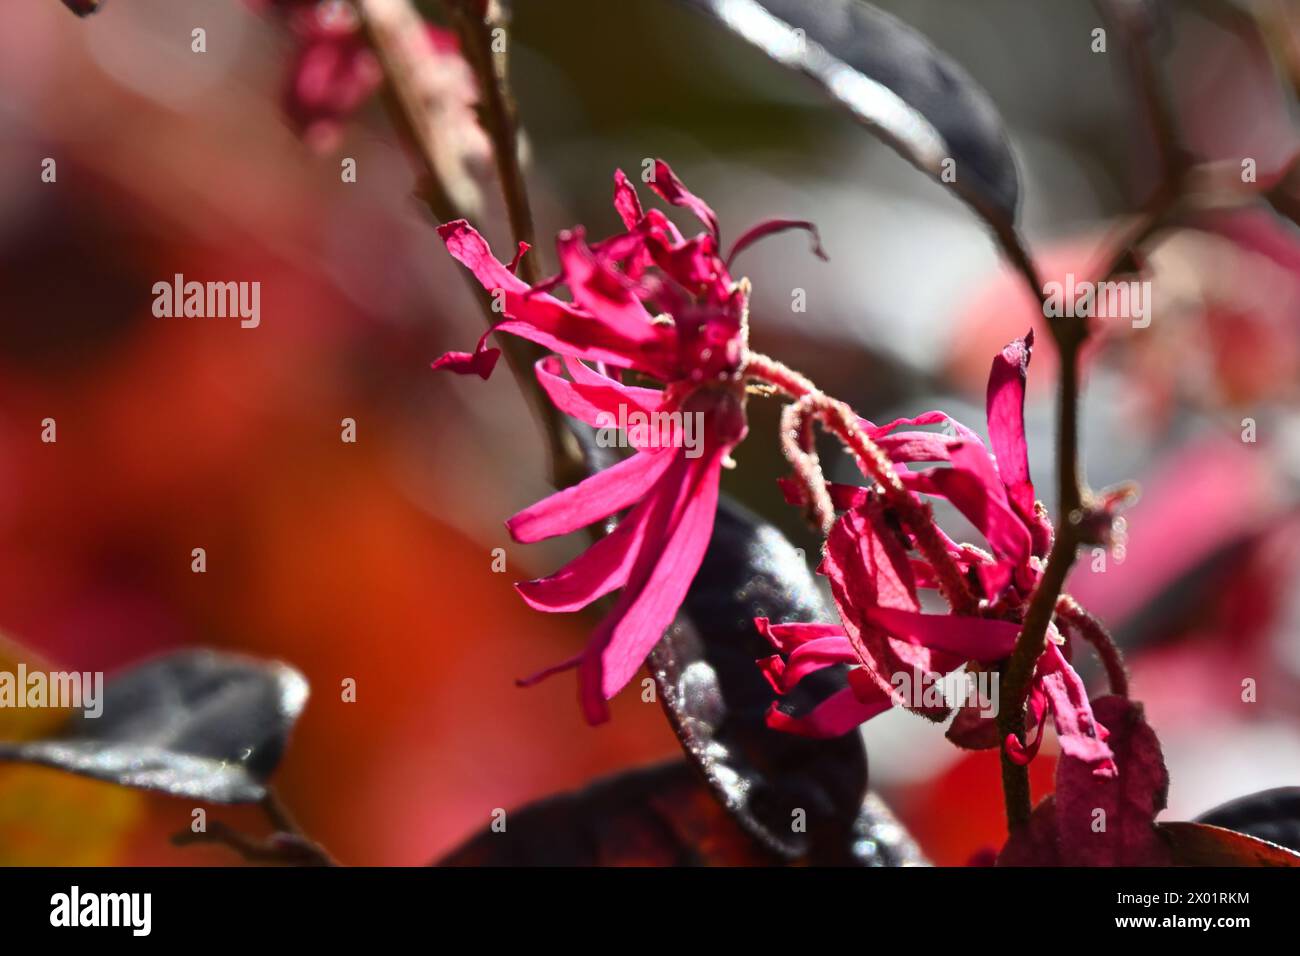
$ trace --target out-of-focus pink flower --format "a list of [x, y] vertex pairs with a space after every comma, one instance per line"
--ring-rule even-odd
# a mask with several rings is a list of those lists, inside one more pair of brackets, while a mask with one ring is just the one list
[[[245, 0], [256, 11], [284, 16], [299, 45], [289, 72], [284, 101], [285, 112], [309, 145], [322, 152], [337, 148], [345, 123], [370, 99], [383, 83], [383, 71], [352, 6], [340, 0]], [[473, 75], [461, 55], [456, 33], [433, 24], [425, 24], [429, 61], [422, 77], [431, 105], [442, 111], [438, 121], [447, 134], [464, 140], [463, 153], [476, 156], [487, 154], [487, 143], [474, 117], [473, 105], [477, 95]]]
[[284, 110], [311, 147], [324, 151], [331, 149], [338, 143], [344, 123], [373, 95], [383, 82], [382, 69], [352, 14], [325, 14], [316, 9], [293, 19], [302, 44], [290, 70]]
[[[843, 627], [757, 624], [785, 657], [759, 662], [778, 692], [787, 693], [807, 672], [832, 664], [857, 664], [849, 673], [849, 688], [796, 719], [776, 704], [768, 714], [771, 726], [810, 736], [835, 736], [897, 703], [938, 719], [948, 714], [948, 707], [927, 704], [926, 689], [966, 662], [993, 666], [1010, 654], [1051, 544], [1051, 526], [1036, 499], [1029, 471], [1023, 417], [1024, 396], [1033, 333], [1008, 345], [995, 357], [988, 382], [987, 411], [991, 450], [969, 429], [937, 411], [879, 426], [860, 420], [860, 427], [890, 458], [904, 487], [914, 494], [945, 498], [982, 533], [990, 551], [944, 539], [949, 557], [979, 599], [979, 614], [922, 614], [918, 590], [938, 587], [938, 574], [927, 560], [909, 555], [916, 543], [872, 489], [832, 484], [832, 503], [844, 511], [829, 535], [820, 572], [828, 578]], [[1028, 701], [1030, 744], [1022, 748], [1013, 738], [1007, 743], [1013, 760], [1030, 760], [1041, 743], [1044, 716], [1051, 713], [1064, 749], [1105, 774], [1113, 771], [1103, 729], [1093, 718], [1084, 687], [1067, 660], [1068, 643], [1053, 624], [1033, 677]], [[949, 736], [964, 746], [997, 746], [993, 720], [970, 705], [960, 709]], [[947, 422], [954, 434], [910, 429]], [[799, 485], [786, 483], [787, 495], [798, 500]]]
[[[554, 575], [516, 586], [530, 606], [548, 612], [574, 611], [621, 587], [620, 597], [581, 653], [523, 683], [577, 666], [583, 712], [592, 724], [608, 718], [606, 702], [628, 682], [673, 619], [701, 563], [712, 532], [721, 468], [746, 431], [743, 373], [749, 284], [732, 278], [727, 264], [742, 247], [778, 226], [739, 239], [727, 260], [719, 254], [717, 216], [660, 161], [649, 186], [668, 203], [691, 210], [707, 228], [689, 239], [659, 210], [643, 211], [635, 190], [621, 170], [615, 174], [614, 204], [627, 231], [591, 244], [580, 227], [558, 235], [559, 275], [532, 288], [514, 274], [519, 259], [507, 266], [492, 254], [485, 240], [464, 221], [447, 222], [439, 231], [449, 250], [501, 302], [505, 319], [484, 335], [474, 353], [447, 353], [433, 367], [488, 377], [498, 351], [485, 345], [492, 334], [512, 334], [559, 353], [537, 363], [537, 378], [557, 409], [597, 429], [624, 427], [634, 455], [526, 509], [506, 522], [515, 541], [532, 542], [586, 528], [630, 507], [615, 529]], [[633, 370], [664, 383], [663, 390], [623, 384], [618, 370]], [[572, 302], [551, 294], [560, 286], [568, 288]]]

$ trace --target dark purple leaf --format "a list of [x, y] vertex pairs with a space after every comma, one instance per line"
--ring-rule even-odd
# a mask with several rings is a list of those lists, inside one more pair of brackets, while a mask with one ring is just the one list
[[1169, 781], [1158, 739], [1144, 718], [1141, 705], [1118, 695], [1106, 695], [1091, 702], [1094, 717], [1109, 733], [1107, 740], [1119, 773], [1099, 774], [1094, 765], [1063, 753], [1057, 766], [1056, 793], [1036, 807], [1028, 824], [1012, 833], [997, 862], [1003, 866], [1160, 866], [1172, 863], [1169, 845], [1155, 826], [1155, 816], [1165, 808]]
[[206, 650], [186, 650], [159, 657], [110, 677], [104, 685], [102, 714], [96, 719], [77, 712], [54, 737], [0, 745], [0, 760], [40, 764], [105, 781], [215, 803], [259, 802], [266, 794], [264, 784], [280, 760], [290, 732], [305, 703], [308, 691], [304, 677], [290, 667]]
[[[437, 863], [444, 866], [771, 866], [789, 862], [757, 841], [728, 814], [689, 761], [674, 761], [602, 779], [578, 792], [558, 795], [507, 813], [499, 833], [489, 825]], [[921, 861], [919, 852], [893, 817], [875, 797], [867, 797], [854, 826], [857, 860]]]
[[[850, 845], [847, 836], [867, 789], [866, 751], [857, 732], [832, 740], [809, 740], [767, 728], [765, 714], [777, 696], [754, 663], [772, 651], [753, 625], [754, 616], [765, 616], [775, 622], [832, 620], [803, 558], [778, 530], [725, 498], [720, 505], [713, 538], [678, 619], [646, 662], [658, 685], [662, 703], [688, 754], [696, 761], [721, 800], [756, 838], [786, 857], [835, 856]], [[827, 670], [802, 681], [799, 689], [810, 705], [845, 686], [845, 669]], [[799, 819], [803, 833], [792, 827]]]
[[1232, 830], [1300, 852], [1300, 787], [1281, 787], [1262, 791], [1238, 798], [1214, 808], [1198, 817], [1196, 822]]
[[102, 0], [63, 0], [64, 4], [71, 10], [79, 16], [85, 16], [95, 12], [102, 6]]
[[1016, 164], [999, 113], [988, 96], [958, 64], [931, 44], [924, 36], [888, 13], [858, 0], [685, 0], [686, 5], [706, 12], [773, 59], [816, 80], [832, 98], [917, 167], [942, 183], [946, 160], [955, 160], [953, 188], [1003, 237], [1013, 229], [1020, 193]]
[[[869, 822], [888, 812], [867, 794], [867, 756], [859, 733], [831, 740], [810, 740], [769, 729], [764, 718], [777, 696], [754, 662], [773, 653], [752, 622], [761, 615], [774, 622], [835, 621], [802, 554], [776, 529], [724, 496], [721, 501], [712, 540], [679, 616], [646, 661], [665, 711], [685, 750], [719, 800], [747, 832], [778, 856], [830, 864], [893, 865], [922, 862], [919, 852], [897, 823], [879, 829]], [[846, 686], [846, 669], [827, 669], [802, 681], [796, 696], [787, 695], [782, 704], [798, 713]], [[589, 429], [574, 428], [590, 471], [612, 464], [612, 452], [595, 444]], [[872, 810], [864, 815], [864, 796]]]

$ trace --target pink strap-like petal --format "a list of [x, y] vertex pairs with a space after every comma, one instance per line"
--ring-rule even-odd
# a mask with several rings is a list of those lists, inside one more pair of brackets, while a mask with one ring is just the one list
[[635, 189], [622, 170], [617, 168], [614, 175], [614, 205], [617, 212], [626, 229], [632, 230], [644, 215], [640, 201]]
[[949, 441], [949, 459], [953, 467], [900, 472], [901, 481], [910, 490], [947, 498], [984, 536], [996, 554], [1018, 566], [1027, 562], [1032, 550], [1032, 540], [1028, 529], [1007, 500], [1006, 493], [982, 445], [963, 440]]
[[854, 730], [858, 726], [892, 707], [893, 703], [888, 695], [881, 694], [864, 703], [851, 688], [844, 688], [821, 702], [807, 715], [797, 718], [782, 711], [775, 702], [767, 712], [766, 723], [771, 728], [800, 736], [823, 739], [837, 737]]
[[[601, 376], [575, 360], [569, 360], [566, 364], [572, 374], [577, 371], [576, 380], [572, 382], [558, 375], [559, 362], [553, 355], [536, 363], [535, 370], [539, 382], [554, 405], [564, 413], [594, 427], [611, 427], [620, 419], [620, 405], [629, 413], [636, 411], [649, 414], [660, 404], [663, 395], [654, 389], [632, 389], [605, 376]], [[581, 369], [586, 369], [591, 377], [582, 374]], [[649, 398], [654, 404], [643, 404]]]
[[459, 374], [475, 374], [487, 381], [501, 354], [500, 348], [478, 348], [474, 353], [458, 352], [447, 352], [431, 364], [432, 370], [447, 370]]
[[598, 540], [572, 561], [553, 574], [541, 579], [517, 583], [516, 589], [530, 607], [543, 612], [571, 612], [585, 607], [593, 601], [625, 585], [632, 566], [643, 544], [652, 503], [647, 499], [637, 504], [617, 525], [611, 532]]
[[513, 516], [505, 523], [513, 538], [520, 543], [530, 543], [585, 528], [615, 513], [642, 498], [663, 475], [678, 456], [671, 450], [654, 452], [641, 452], [591, 476], [574, 486], [561, 490]]
[[916, 427], [925, 425], [942, 424], [950, 420], [949, 416], [941, 411], [933, 410], [921, 414], [913, 418], [900, 418], [882, 426], [878, 426], [865, 419], [858, 418], [859, 424], [873, 441], [891, 433], [896, 429], [903, 426]]
[[583, 663], [583, 700], [589, 701], [593, 690], [607, 701], [629, 681], [673, 619], [701, 563], [714, 524], [723, 449], [712, 449], [710, 454], [698, 459], [677, 458], [679, 466], [666, 474], [658, 496], [663, 520], [657, 535], [653, 524], [647, 531], [645, 543], [616, 606], [593, 633]]
[[817, 623], [789, 623], [771, 624], [767, 618], [759, 617], [755, 619], [755, 625], [759, 632], [779, 651], [784, 654], [789, 654], [801, 644], [820, 638], [831, 637], [844, 637], [844, 630], [840, 625]]
[[617, 316], [591, 315], [546, 293], [531, 289], [493, 255], [485, 239], [462, 219], [439, 226], [439, 232], [453, 257], [469, 268], [484, 288], [502, 297], [506, 319], [492, 331], [519, 336], [555, 352], [619, 367], [633, 367], [658, 377], [664, 377], [671, 368], [674, 346], [671, 330], [643, 322], [620, 321]]
[[1023, 339], [1017, 339], [1004, 348], [993, 361], [987, 389], [987, 413], [990, 441], [997, 463], [997, 468], [1011, 500], [1023, 516], [1033, 515], [1034, 492], [1030, 476], [1024, 422], [1024, 402], [1027, 374], [1033, 343], [1032, 329]]
[[884, 607], [869, 607], [860, 609], [864, 618], [899, 640], [986, 663], [997, 661], [1009, 656], [1021, 627], [1015, 623], [987, 618], [961, 617], [949, 614], [929, 614]]
[[663, 401], [663, 390], [650, 388], [629, 386], [609, 376], [592, 369], [580, 361], [566, 357], [565, 366], [576, 385], [584, 392], [588, 387], [605, 388], [614, 388], [629, 405], [648, 412], [659, 408]]
[[726, 258], [725, 264], [729, 270], [736, 257], [743, 251], [757, 242], [769, 236], [786, 231], [797, 229], [807, 231], [810, 235], [813, 253], [825, 262], [829, 260], [821, 244], [819, 232], [813, 222], [801, 220], [771, 219], [755, 225], [736, 240]]
[[648, 326], [645, 340], [634, 340], [611, 330], [595, 319], [577, 313], [559, 301], [546, 302], [509, 293], [505, 293], [506, 315], [528, 315], [527, 319], [508, 319], [498, 324], [493, 331], [512, 334], [538, 344], [551, 351], [592, 362], [602, 362], [618, 368], [635, 368], [657, 378], [669, 378], [672, 347], [669, 335], [661, 335]]
[[528, 289], [527, 284], [516, 276], [493, 255], [487, 241], [464, 219], [441, 224], [437, 230], [451, 255], [470, 270], [484, 288], [521, 292]]
[[557, 253], [564, 275], [564, 280], [578, 305], [613, 326], [628, 333], [637, 333], [644, 327], [650, 325], [653, 319], [634, 293], [628, 280], [602, 263], [587, 245], [581, 227], [561, 233], [557, 238]]
[[859, 607], [878, 606], [911, 610], [919, 609], [909, 558], [904, 547], [883, 521], [878, 503], [869, 500], [864, 507], [847, 511], [834, 526], [828, 538], [823, 567], [833, 586], [845, 594], [850, 605]]
[[1063, 755], [1088, 765], [1092, 772], [1100, 776], [1112, 776], [1116, 771], [1112, 751], [1106, 743], [1107, 731], [1094, 717], [1082, 680], [1063, 656], [1060, 646], [1049, 640], [1047, 647], [1039, 661], [1035, 679], [1047, 697]]
[[810, 673], [837, 664], [854, 664], [858, 662], [857, 655], [846, 636], [839, 635], [813, 639], [797, 646], [788, 656], [783, 677], [787, 691]]
[[648, 184], [653, 191], [670, 204], [690, 210], [705, 226], [716, 239], [720, 235], [718, 221], [716, 215], [709, 205], [689, 191], [674, 174], [668, 164], [661, 160], [656, 160], [654, 177]]

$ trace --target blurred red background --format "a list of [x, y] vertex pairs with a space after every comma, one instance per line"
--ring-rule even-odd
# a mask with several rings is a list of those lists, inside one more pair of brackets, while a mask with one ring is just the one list
[[[543, 449], [512, 382], [444, 381], [427, 371], [433, 356], [474, 342], [481, 319], [413, 193], [414, 171], [377, 103], [352, 124], [335, 154], [314, 155], [286, 125], [277, 106], [292, 45], [281, 29], [234, 0], [117, 0], [83, 23], [52, 0], [8, 0], [0, 25], [0, 632], [65, 667], [111, 671], [156, 651], [198, 643], [289, 661], [307, 676], [313, 693], [276, 782], [306, 829], [349, 864], [428, 863], [505, 808], [678, 751], [659, 709], [626, 692], [604, 728], [585, 727], [568, 676], [522, 692], [512, 680], [573, 652], [591, 621], [528, 613], [509, 583], [547, 570], [572, 544], [524, 548], [510, 544], [500, 520], [546, 491]], [[780, 247], [753, 258], [756, 339], [872, 414], [979, 402], [991, 354], [1035, 319], [1033, 305], [1000, 270], [990, 243], [957, 205], [779, 71], [665, 3], [517, 3], [514, 60], [543, 236], [577, 220], [611, 232], [610, 172], [664, 154], [734, 229], [779, 212], [817, 219], [833, 261], [828, 268]], [[1152, 263], [1162, 310], [1150, 333], [1109, 333], [1091, 368], [1085, 446], [1095, 485], [1137, 476], [1147, 493], [1130, 517], [1127, 554], [1098, 573], [1086, 555], [1070, 588], [1134, 646], [1135, 691], [1165, 742], [1174, 778], [1172, 811], [1186, 817], [1228, 797], [1300, 777], [1295, 518], [1300, 251], [1294, 228], [1264, 213], [1166, 235]], [[1146, 186], [1149, 161], [1112, 65], [1087, 54], [1088, 3], [1052, 14], [1012, 0], [968, 5], [891, 4], [970, 68], [1005, 111], [1025, 167], [1027, 228], [1050, 273], [1081, 272]], [[166, 836], [188, 826], [191, 806], [37, 769], [0, 766], [0, 863], [231, 863], [223, 850], [171, 849]], [[962, 863], [1003, 834], [996, 756], [954, 752], [929, 725], [902, 716], [867, 727], [874, 780], [937, 863]], [[1170, 66], [1202, 155], [1278, 170], [1296, 147], [1282, 69], [1208, 20], [1181, 19]], [[262, 323], [153, 317], [151, 286], [180, 272], [188, 279], [261, 281]], [[817, 547], [776, 493], [775, 415], [759, 411], [731, 490], [813, 550]], [[1038, 475], [1049, 467], [1051, 356], [1035, 355], [1030, 439]], [[632, 36], [646, 49], [629, 65], [607, 36]], [[789, 316], [790, 287], [808, 287], [811, 315]], [[1260, 705], [1240, 706], [1241, 676], [1260, 678]], [[505, 248], [501, 210], [490, 204], [484, 229]], [[247, 810], [212, 811], [252, 830], [262, 824]], [[1259, 418], [1260, 442], [1242, 444], [1239, 421]], [[190, 53], [189, 30], [208, 30], [208, 54]], [[340, 158], [357, 159], [358, 182], [341, 182]], [[507, 548], [508, 574], [492, 573], [492, 548]], [[1033, 768], [1040, 791], [1052, 776], [1048, 753]], [[40, 181], [43, 158], [57, 160], [57, 183]], [[207, 550], [207, 573], [191, 573], [194, 547]], [[340, 441], [342, 419], [356, 419], [357, 443]], [[43, 419], [57, 421], [57, 444], [40, 441]], [[358, 701], [342, 702], [340, 683], [357, 680]]]

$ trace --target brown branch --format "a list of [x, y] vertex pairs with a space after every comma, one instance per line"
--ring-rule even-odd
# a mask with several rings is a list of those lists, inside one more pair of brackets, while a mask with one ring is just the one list
[[215, 844], [229, 847], [249, 862], [299, 866], [338, 866], [337, 862], [324, 847], [306, 835], [273, 789], [268, 788], [260, 805], [274, 829], [272, 835], [261, 839], [250, 836], [220, 821], [213, 821], [202, 831], [185, 830], [173, 835], [170, 842], [177, 846]]
[[179, 847], [203, 844], [212, 844], [226, 846], [248, 861], [253, 863], [298, 866], [335, 866], [339, 865], [319, 845], [294, 834], [277, 833], [263, 840], [251, 837], [219, 821], [212, 821], [204, 831], [197, 832], [185, 830], [173, 835], [171, 839], [172, 844]]
[[[1024, 705], [1036, 663], [1042, 652], [1064, 583], [1076, 558], [1078, 547], [1091, 541], [1097, 528], [1079, 457], [1080, 354], [1090, 332], [1087, 318], [1075, 316], [1052, 319], [1050, 329], [1060, 362], [1057, 408], [1058, 429], [1056, 454], [1058, 521], [1048, 562], [1029, 602], [1021, 632], [1002, 672], [998, 717], [1002, 775], [1009, 832], [1027, 823], [1032, 809], [1027, 767], [1012, 761], [1005, 745], [1009, 734], [1024, 740]], [[1120, 38], [1140, 108], [1153, 136], [1161, 168], [1160, 185], [1148, 203], [1134, 230], [1104, 273], [1105, 278], [1136, 267], [1134, 256], [1139, 244], [1155, 232], [1171, 211], [1177, 207], [1192, 159], [1181, 143], [1175, 112], [1149, 47], [1154, 26], [1137, 6], [1106, 0], [1096, 0], [1103, 17]], [[1043, 290], [1035, 287], [1033, 291], [1042, 302]], [[1034, 275], [1032, 264], [1021, 273]]]
[[[509, 91], [506, 51], [493, 49], [498, 39], [505, 37], [505, 18], [498, 0], [447, 0], [447, 5], [461, 40], [462, 52], [477, 77], [481, 97], [480, 112], [483, 125], [493, 143], [493, 153], [514, 239], [535, 246], [534, 223], [519, 152], [520, 136], [516, 105]], [[526, 257], [520, 264], [521, 277], [531, 285], [540, 279], [535, 252], [533, 257]]]
[[[439, 127], [444, 112], [437, 101], [445, 89], [445, 79], [429, 75], [434, 58], [424, 22], [410, 0], [352, 0], [388, 83], [390, 108], [396, 123], [412, 141], [424, 169], [421, 193], [436, 218], [442, 222], [470, 217], [478, 212], [477, 186], [472, 194], [454, 142], [448, 143], [448, 131]], [[513, 106], [505, 86], [504, 65], [494, 65], [498, 55], [491, 53], [492, 33], [497, 24], [483, 19], [474, 22], [462, 0], [448, 0], [457, 17], [464, 55], [480, 86], [483, 105], [479, 117], [492, 145], [512, 228], [517, 240], [534, 244], [531, 212], [517, 152], [518, 136]], [[532, 367], [544, 352], [533, 344], [508, 335], [499, 343], [515, 378], [541, 425], [550, 457], [553, 482], [562, 488], [583, 475], [580, 453], [562, 417], [537, 384]], [[466, 271], [465, 278], [491, 327], [504, 317], [494, 310], [492, 297]], [[519, 274], [532, 285], [537, 279], [536, 252], [522, 258]]]

